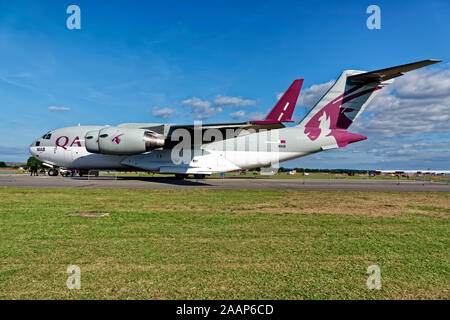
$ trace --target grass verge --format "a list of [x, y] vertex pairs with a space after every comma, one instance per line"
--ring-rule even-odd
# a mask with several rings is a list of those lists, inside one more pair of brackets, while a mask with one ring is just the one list
[[[46, 189], [0, 188], [0, 299], [410, 299], [450, 299], [449, 221], [450, 193], [406, 193], [327, 191], [227, 191], [191, 190]], [[374, 264], [381, 267], [382, 288], [377, 292], [366, 289], [367, 267]], [[78, 265], [81, 269], [81, 290], [68, 290], [66, 286], [68, 265]], [[74, 212], [110, 212], [108, 217], [91, 217], [69, 216]]]

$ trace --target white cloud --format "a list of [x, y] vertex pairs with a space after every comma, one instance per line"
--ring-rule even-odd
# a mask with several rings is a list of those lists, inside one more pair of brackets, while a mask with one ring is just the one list
[[242, 107], [255, 105], [257, 101], [247, 99], [243, 99], [240, 97], [234, 97], [218, 95], [214, 100], [214, 104], [217, 106], [231, 106], [235, 107], [240, 106]]
[[355, 122], [355, 127], [365, 133], [372, 135], [388, 137], [401, 136], [413, 136], [429, 132], [450, 132], [449, 122], [450, 118], [450, 68], [445, 69], [422, 69], [414, 71], [396, 79], [394, 83], [382, 89], [381, 91], [368, 106], [366, 110], [370, 113], [368, 117], [362, 117]]
[[244, 110], [240, 110], [230, 114], [230, 117], [233, 119], [238, 120], [236, 119], [241, 119], [245, 118], [246, 112]]
[[161, 118], [166, 120], [170, 118], [173, 115], [174, 111], [173, 109], [169, 108], [160, 108], [156, 106], [152, 109], [152, 115], [155, 117]]
[[260, 112], [251, 112], [247, 114], [244, 110], [240, 110], [230, 114], [230, 117], [235, 120], [261, 120], [265, 119], [265, 118], [267, 114]]
[[247, 115], [248, 120], [264, 120], [266, 118], [267, 114], [260, 112], [252, 112]]
[[50, 106], [49, 105], [48, 110], [53, 111], [69, 111], [72, 110], [68, 107], [60, 106]]
[[200, 98], [194, 97], [190, 99], [188, 99], [183, 101], [182, 104], [187, 105], [191, 105], [195, 107], [203, 108], [207, 108], [211, 106], [211, 102], [199, 99]]
[[439, 98], [443, 97], [447, 98], [450, 94], [450, 65], [448, 64], [446, 69], [438, 69], [434, 68], [417, 70], [397, 79], [392, 86], [396, 89], [398, 97], [403, 98]]
[[358, 146], [360, 150], [367, 153], [369, 158], [377, 157], [388, 160], [391, 162], [400, 161], [409, 161], [419, 163], [423, 163], [431, 161], [441, 161], [447, 159], [447, 161], [450, 154], [449, 141], [434, 141], [425, 138], [421, 140], [416, 138], [408, 138], [404, 137], [401, 139], [396, 141], [394, 140], [374, 139], [369, 143]]
[[310, 87], [306, 89], [301, 91], [300, 94], [297, 105], [299, 105], [308, 108], [312, 108], [319, 100], [331, 87], [334, 84], [335, 80], [331, 80], [327, 82], [322, 84], [313, 85]]
[[212, 106], [212, 103], [208, 101], [202, 100], [196, 97], [193, 97], [193, 98], [182, 101], [183, 106], [184, 105], [191, 105], [191, 109], [193, 114], [196, 119], [207, 119], [213, 116], [218, 113], [222, 112], [222, 108], [218, 106]]

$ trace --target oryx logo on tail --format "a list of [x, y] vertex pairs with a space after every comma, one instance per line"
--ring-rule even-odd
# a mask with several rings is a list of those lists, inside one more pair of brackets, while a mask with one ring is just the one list
[[377, 91], [384, 86], [377, 82], [370, 82], [366, 84], [352, 83], [349, 79], [354, 76], [362, 73], [359, 71], [348, 70], [343, 72], [339, 78], [332, 87], [319, 101], [311, 111], [300, 124], [299, 126], [304, 126], [304, 132], [309, 139], [313, 141], [320, 137], [335, 136], [335, 129], [342, 130], [346, 130], [365, 108]]

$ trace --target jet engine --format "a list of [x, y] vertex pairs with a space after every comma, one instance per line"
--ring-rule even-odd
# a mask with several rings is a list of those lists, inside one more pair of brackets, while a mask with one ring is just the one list
[[131, 155], [140, 154], [155, 149], [163, 147], [165, 143], [165, 139], [164, 136], [153, 131], [144, 129], [113, 127], [109, 127], [87, 132], [85, 139], [85, 145], [88, 152], [115, 155]]

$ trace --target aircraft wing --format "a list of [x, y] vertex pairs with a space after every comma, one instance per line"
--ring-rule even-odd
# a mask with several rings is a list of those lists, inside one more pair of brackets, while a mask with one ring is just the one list
[[430, 65], [436, 63], [443, 61], [441, 60], [430, 59], [417, 62], [401, 65], [384, 69], [377, 70], [363, 73], [348, 77], [353, 83], [364, 84], [374, 82], [381, 82], [395, 78], [401, 76], [406, 72], [410, 71]]
[[[257, 132], [261, 130], [269, 130], [281, 128], [286, 127], [280, 122], [271, 122], [263, 123], [259, 124], [252, 121], [247, 121], [249, 122], [231, 123], [203, 124], [198, 128], [202, 130], [201, 136], [204, 137], [204, 132], [207, 130], [216, 130], [220, 131], [221, 135], [214, 135], [214, 141], [224, 140], [231, 135], [233, 137], [238, 135], [242, 132], [246, 130], [253, 130]], [[166, 143], [165, 148], [171, 148], [179, 142], [177, 138], [174, 142], [170, 138], [174, 132], [178, 129], [183, 129], [189, 131], [191, 137], [195, 137], [195, 132], [196, 128], [195, 125], [172, 125], [170, 128], [166, 137]], [[233, 130], [230, 134], [229, 130]]]
[[[227, 123], [203, 124], [202, 122], [202, 130], [211, 129], [216, 129], [220, 130], [231, 129], [253, 129], [257, 130], [262, 129], [276, 129], [285, 127], [284, 123], [277, 121], [260, 123], [261, 121], [249, 121], [245, 122]], [[195, 127], [195, 125], [172, 125], [169, 131], [169, 136], [172, 131], [180, 128], [184, 128], [192, 131]]]
[[[282, 122], [293, 122], [292, 117], [303, 82], [303, 79], [295, 79], [288, 89], [278, 101], [274, 107], [269, 113], [264, 120], [260, 120], [231, 123], [224, 123], [202, 124], [202, 130], [213, 129], [217, 129], [224, 133], [226, 132], [226, 129], [238, 129], [247, 130], [251, 129], [258, 131], [262, 129], [267, 130], [283, 128], [286, 126]], [[118, 127], [135, 128], [150, 130], [162, 135], [166, 138], [169, 138], [176, 129], [184, 129], [192, 131], [196, 128], [194, 124], [185, 125], [171, 124], [147, 123], [125, 123], [118, 125]]]
[[[283, 123], [279, 121], [269, 121], [263, 120], [261, 121], [249, 121], [245, 122], [225, 123], [218, 123], [206, 124], [202, 123], [201, 128], [202, 130], [213, 129], [217, 129], [221, 131], [228, 129], [253, 129], [257, 131], [261, 129], [271, 130], [286, 127]], [[129, 128], [144, 129], [153, 131], [166, 137], [170, 137], [173, 132], [177, 129], [186, 129], [190, 131], [194, 130], [195, 126], [194, 124], [185, 125], [183, 124], [165, 124], [147, 123], [149, 124], [141, 123], [126, 123], [118, 125], [118, 127]]]

